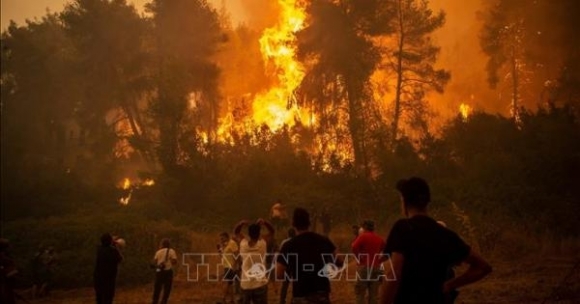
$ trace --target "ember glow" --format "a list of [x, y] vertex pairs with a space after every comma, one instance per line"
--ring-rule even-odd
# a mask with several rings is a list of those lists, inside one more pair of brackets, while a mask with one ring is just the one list
[[148, 178], [142, 180], [132, 181], [128, 178], [124, 178], [119, 184], [119, 188], [125, 191], [123, 196], [118, 200], [119, 204], [124, 205], [128, 205], [131, 199], [133, 192], [141, 187], [150, 187], [155, 185], [154, 179]]
[[467, 121], [472, 113], [473, 111], [472, 107], [467, 104], [463, 103], [459, 106], [459, 109], [461, 116], [464, 121]]
[[128, 194], [127, 196], [123, 197], [122, 196], [119, 200], [119, 203], [122, 205], [128, 205], [130, 201], [133, 191], [133, 189], [131, 189]]
[[124, 178], [121, 183], [121, 188], [124, 190], [128, 190], [131, 186], [131, 182], [129, 178]]
[[152, 179], [147, 179], [142, 182], [142, 186], [151, 186], [155, 185], [155, 181]]

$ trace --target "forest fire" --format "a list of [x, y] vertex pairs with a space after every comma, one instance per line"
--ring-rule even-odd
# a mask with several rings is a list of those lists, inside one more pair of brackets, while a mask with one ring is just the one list
[[[2, 1], [3, 30], [0, 36], [1, 188], [1, 263], [14, 269], [5, 277], [19, 284], [3, 284], [0, 302], [85, 303], [96, 297], [119, 302], [150, 303], [152, 287], [175, 281], [163, 294], [167, 301], [186, 303], [232, 302], [248, 294], [219, 279], [235, 263], [237, 252], [248, 254], [245, 240], [237, 246], [235, 241], [259, 231], [260, 243], [283, 239], [293, 225], [311, 223], [308, 234], [299, 234], [280, 248], [278, 257], [296, 267], [292, 288], [307, 299], [338, 304], [355, 303], [361, 294], [353, 286], [377, 278], [380, 273], [361, 273], [356, 265], [385, 268], [385, 277], [419, 279], [427, 286], [440, 286], [451, 265], [471, 264], [454, 268], [455, 278], [444, 283], [447, 288], [407, 288], [393, 280], [380, 283], [383, 297], [371, 290], [364, 295], [385, 302], [431, 303], [434, 298], [460, 303], [577, 303], [580, 298], [580, 222], [572, 215], [580, 213], [580, 174], [580, 77], [579, 0], [466, 0], [374, 0], [51, 0], [51, 10], [23, 0]], [[274, 269], [267, 262], [273, 256], [265, 251], [242, 261], [239, 284], [250, 283], [259, 302], [285, 300], [263, 276]], [[380, 246], [398, 247], [397, 239], [414, 243], [396, 258], [379, 264]], [[398, 229], [401, 223], [418, 223], [417, 229]], [[317, 263], [300, 265], [307, 259], [320, 256]], [[303, 281], [310, 276], [318, 279], [316, 286]], [[438, 252], [441, 258], [431, 259], [424, 252]], [[467, 276], [475, 286], [461, 286]]]
[[296, 0], [279, 0], [278, 2], [282, 10], [279, 24], [265, 30], [260, 40], [261, 51], [266, 65], [266, 71], [276, 76], [276, 85], [265, 93], [257, 96], [253, 104], [253, 119], [258, 125], [267, 124], [271, 130], [276, 131], [286, 124], [292, 126], [296, 120], [301, 120], [302, 114], [307, 114], [296, 106], [294, 91], [300, 84], [305, 74], [303, 65], [295, 59], [296, 48], [295, 33], [303, 28], [306, 16], [303, 8], [299, 6]]

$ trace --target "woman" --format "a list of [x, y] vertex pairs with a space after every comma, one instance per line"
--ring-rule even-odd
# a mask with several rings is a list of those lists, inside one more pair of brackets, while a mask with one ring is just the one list
[[170, 240], [166, 238], [161, 241], [160, 248], [155, 254], [153, 260], [153, 264], [156, 266], [155, 271], [156, 271], [153, 297], [153, 304], [157, 304], [158, 303], [161, 291], [163, 288], [163, 296], [161, 302], [163, 304], [167, 304], [172, 286], [173, 278], [173, 266], [177, 264], [177, 256], [175, 250], [170, 248]]

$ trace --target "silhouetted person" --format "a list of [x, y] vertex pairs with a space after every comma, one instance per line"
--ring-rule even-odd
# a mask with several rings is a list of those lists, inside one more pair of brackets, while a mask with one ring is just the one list
[[287, 214], [286, 207], [279, 198], [278, 198], [272, 206], [270, 212], [270, 220], [271, 224], [275, 227], [276, 231], [279, 231], [284, 228], [287, 227], [288, 222], [288, 218]]
[[222, 279], [224, 285], [223, 296], [223, 304], [227, 303], [227, 298], [229, 297], [233, 303], [234, 299], [233, 285], [236, 279], [238, 271], [238, 263], [236, 260], [239, 250], [238, 244], [231, 238], [227, 232], [222, 232], [220, 235], [220, 242], [218, 245], [218, 250], [221, 255], [221, 263], [224, 269], [224, 273]]
[[268, 275], [269, 283], [272, 287], [275, 294], [278, 292], [275, 278], [274, 265], [275, 261], [274, 260], [275, 256], [279, 249], [278, 245], [275, 238], [275, 230], [272, 224], [262, 219], [259, 219], [258, 222], [265, 227], [268, 233], [263, 235], [263, 238], [266, 242], [267, 248], [267, 253], [265, 261], [266, 269], [268, 269]]
[[[282, 283], [280, 294], [280, 299], [279, 303], [282, 304], [286, 304], [287, 292], [290, 282], [291, 281], [285, 278]], [[280, 247], [281, 247], [287, 242], [291, 239], [296, 236], [296, 232], [295, 228], [289, 228], [287, 234], [287, 238], [282, 241]]]
[[166, 304], [168, 301], [172, 287], [174, 271], [173, 273], [173, 266], [177, 264], [177, 256], [175, 250], [171, 248], [169, 239], [166, 238], [161, 241], [160, 248], [155, 254], [153, 258], [153, 261], [156, 266], [155, 280], [154, 285], [153, 300], [152, 304], [157, 304], [162, 290], [163, 292], [163, 296], [161, 302], [162, 304]]
[[325, 304], [330, 303], [330, 284], [328, 272], [329, 264], [335, 264], [339, 267], [342, 266], [342, 260], [337, 258], [335, 245], [326, 237], [313, 232], [309, 231], [310, 223], [310, 215], [304, 208], [295, 208], [293, 216], [292, 223], [297, 232], [296, 236], [288, 241], [283, 245], [277, 258], [276, 270], [276, 274], [279, 279], [284, 279], [287, 275], [293, 279], [292, 304], [307, 304], [316, 303]]
[[15, 297], [16, 295], [14, 291], [15, 279], [18, 272], [15, 263], [13, 259], [9, 254], [9, 250], [10, 244], [7, 239], [0, 239], [0, 303], [9, 304], [15, 303]]
[[113, 303], [118, 268], [118, 264], [124, 259], [115, 244], [112, 235], [108, 233], [101, 235], [101, 245], [97, 247], [97, 252], [94, 273], [94, 287], [96, 295], [96, 304], [109, 304]]
[[[387, 273], [385, 282], [381, 290], [381, 303], [387, 304], [396, 303], [425, 303], [442, 304], [447, 302], [446, 298], [452, 290], [479, 280], [491, 272], [491, 266], [473, 250], [454, 232], [439, 224], [427, 214], [427, 206], [430, 201], [430, 190], [428, 184], [421, 178], [414, 177], [407, 180], [398, 181], [397, 187], [402, 199], [402, 209], [406, 218], [397, 221], [392, 228], [386, 242], [384, 253], [390, 257], [390, 265], [386, 266]], [[463, 262], [470, 266], [466, 272], [452, 279], [447, 280], [449, 266]]]
[[324, 207], [321, 213], [320, 214], [319, 219], [322, 227], [322, 231], [323, 235], [328, 237], [331, 230], [331, 227], [332, 221], [330, 212], [327, 207]]
[[56, 260], [53, 247], [40, 247], [38, 252], [35, 255], [32, 262], [33, 278], [33, 298], [38, 296], [42, 297], [48, 295], [50, 285], [52, 281], [53, 271], [53, 267]]
[[374, 222], [370, 220], [365, 220], [362, 226], [362, 231], [352, 244], [352, 251], [355, 255], [357, 259], [357, 281], [355, 285], [356, 304], [361, 304], [365, 303], [365, 294], [368, 295], [367, 303], [372, 304], [378, 303], [378, 290], [383, 272], [381, 268], [382, 257], [382, 253], [385, 243], [383, 239], [374, 232]]
[[352, 233], [354, 238], [353, 237], [353, 242], [354, 242], [361, 232], [361, 229], [362, 227], [358, 225], [352, 225], [351, 228]]

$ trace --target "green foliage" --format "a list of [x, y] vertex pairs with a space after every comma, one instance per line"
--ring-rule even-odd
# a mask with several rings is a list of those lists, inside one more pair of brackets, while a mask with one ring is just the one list
[[161, 239], [167, 237], [171, 239], [173, 247], [181, 253], [195, 249], [189, 230], [164, 221], [152, 221], [136, 213], [130, 208], [120, 208], [106, 212], [93, 212], [99, 209], [82, 211], [64, 216], [52, 217], [41, 220], [36, 219], [12, 221], [3, 224], [3, 236], [9, 238], [11, 242], [11, 251], [21, 272], [22, 284], [29, 286], [31, 282], [31, 272], [30, 263], [39, 246], [54, 246], [57, 257], [53, 280], [54, 287], [63, 288], [91, 286], [97, 247], [100, 243], [100, 236], [104, 233], [109, 232], [125, 239], [127, 244], [122, 251], [125, 259], [119, 268], [118, 285], [125, 285], [141, 284], [150, 281], [153, 274], [148, 265], [159, 245]]

